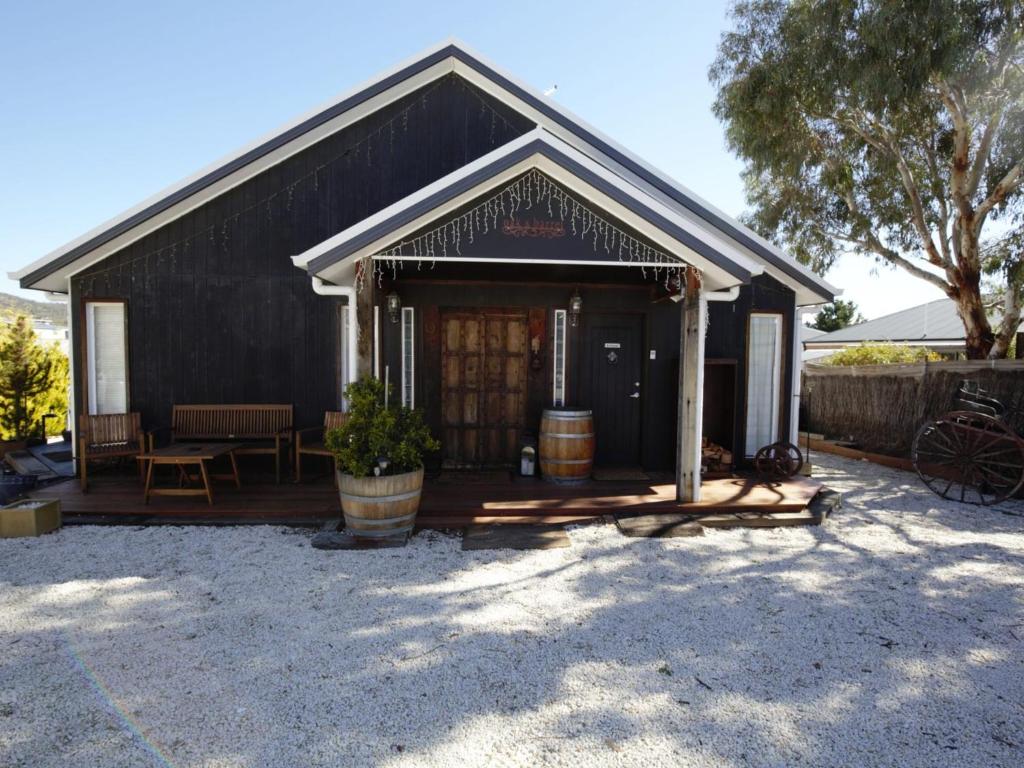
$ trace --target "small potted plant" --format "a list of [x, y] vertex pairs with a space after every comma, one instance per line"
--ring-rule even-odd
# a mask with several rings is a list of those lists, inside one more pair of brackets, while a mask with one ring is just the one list
[[385, 385], [377, 379], [365, 378], [349, 385], [345, 392], [349, 405], [348, 418], [344, 425], [325, 434], [325, 444], [335, 457], [341, 503], [348, 532], [358, 538], [383, 538], [407, 534], [412, 531], [419, 505], [423, 481], [423, 457], [426, 452], [438, 450], [441, 445], [432, 436], [419, 411], [399, 405], [387, 405]]

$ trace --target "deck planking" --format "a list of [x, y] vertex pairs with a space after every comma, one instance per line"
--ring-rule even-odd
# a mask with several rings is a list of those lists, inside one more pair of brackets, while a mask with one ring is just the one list
[[[822, 485], [815, 480], [800, 477], [768, 486], [740, 478], [710, 479], [702, 484], [702, 501], [688, 505], [675, 502], [675, 485], [633, 481], [595, 481], [579, 486], [560, 486], [533, 479], [519, 479], [505, 482], [454, 484], [426, 481], [416, 526], [422, 528], [458, 528], [473, 524], [567, 524], [597, 520], [614, 513], [643, 514], [698, 514], [710, 524], [763, 526], [807, 523], [805, 510]], [[327, 479], [301, 484], [245, 481], [240, 491], [225, 483], [214, 483], [214, 504], [211, 508], [205, 501], [179, 497], [157, 497], [144, 504], [142, 484], [128, 477], [98, 476], [87, 494], [82, 493], [76, 480], [57, 483], [33, 492], [36, 498], [60, 498], [65, 517], [70, 522], [273, 524], [317, 526], [340, 515], [337, 492]]]

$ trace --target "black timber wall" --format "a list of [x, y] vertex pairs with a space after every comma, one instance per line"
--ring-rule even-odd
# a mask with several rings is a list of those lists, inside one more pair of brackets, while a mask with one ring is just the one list
[[768, 275], [754, 277], [749, 286], [744, 286], [735, 302], [714, 302], [709, 305], [709, 325], [705, 343], [705, 358], [734, 362], [736, 370], [735, 404], [732, 448], [737, 459], [743, 458], [747, 375], [746, 363], [749, 317], [752, 312], [777, 313], [782, 316], [784, 346], [782, 352], [782, 378], [779, 435], [780, 439], [788, 440], [790, 417], [793, 400], [794, 385], [791, 367], [792, 335], [794, 331], [794, 292]]
[[[641, 419], [641, 459], [644, 469], [664, 471], [675, 467], [681, 312], [680, 304], [665, 300], [665, 293], [650, 277], [643, 281], [637, 269], [591, 267], [585, 268], [506, 265], [463, 265], [457, 268], [417, 269], [408, 265], [392, 280], [385, 277], [380, 288], [375, 285], [376, 301], [381, 307], [381, 372], [390, 365], [392, 383], [397, 386], [400, 368], [400, 326], [388, 321], [383, 298], [390, 290], [398, 291], [404, 306], [416, 307], [416, 398], [435, 434], [440, 434], [441, 377], [439, 349], [425, 338], [424, 325], [435, 321], [442, 308], [516, 307], [545, 310], [544, 371], [529, 373], [527, 422], [539, 427], [540, 410], [550, 405], [553, 309], [566, 307], [573, 288], [579, 288], [586, 312], [640, 314], [644, 319], [643, 401]], [[747, 329], [750, 312], [777, 312], [783, 316], [784, 349], [779, 435], [786, 439], [794, 390], [790, 370], [794, 308], [794, 292], [769, 276], [759, 276], [743, 288], [734, 303], [710, 303], [705, 357], [732, 363], [737, 373], [732, 405], [732, 446], [737, 460], [742, 460], [745, 419]], [[568, 329], [567, 404], [577, 403], [582, 325]], [[649, 351], [656, 350], [656, 360], [650, 360]], [[623, 280], [622, 285], [612, 285], [613, 280]]]
[[[534, 127], [529, 121], [454, 76], [448, 76], [333, 135], [106, 258], [72, 280], [73, 332], [79, 354], [82, 349], [82, 306], [89, 299], [118, 299], [127, 302], [131, 409], [141, 411], [146, 428], [167, 423], [172, 403], [284, 402], [294, 404], [299, 427], [320, 423], [323, 411], [338, 406], [339, 299], [315, 296], [306, 275], [288, 259]], [[75, 355], [76, 412], [84, 413], [83, 355]]]

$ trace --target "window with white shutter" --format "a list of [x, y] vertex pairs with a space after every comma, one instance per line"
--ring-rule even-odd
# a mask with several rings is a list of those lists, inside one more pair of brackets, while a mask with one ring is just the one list
[[754, 313], [750, 317], [748, 347], [745, 455], [749, 457], [757, 453], [757, 449], [778, 441], [782, 353], [782, 315]]
[[554, 407], [561, 407], [565, 405], [566, 378], [566, 325], [567, 311], [563, 309], [556, 309], [554, 313], [553, 375], [553, 392], [552, 403]]
[[347, 306], [339, 308], [339, 363], [338, 368], [339, 378], [340, 406], [342, 411], [348, 411], [348, 402], [345, 392], [347, 384], [350, 380], [349, 366], [348, 345], [349, 312]]
[[410, 307], [403, 307], [401, 312], [401, 404], [410, 408], [415, 408], [415, 376], [414, 309]]
[[125, 303], [121, 302], [87, 302], [86, 307], [86, 350], [88, 409], [90, 414], [126, 413], [128, 409], [128, 394]]

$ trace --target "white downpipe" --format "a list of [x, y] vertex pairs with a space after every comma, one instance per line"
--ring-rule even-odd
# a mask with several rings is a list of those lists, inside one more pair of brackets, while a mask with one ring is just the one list
[[[74, 332], [74, 313], [71, 299], [72, 295], [72, 281], [69, 275], [66, 280], [67, 292], [66, 296], [67, 302], [68, 357], [69, 363], [68, 413], [69, 427], [71, 432], [72, 454], [76, 462], [74, 466], [77, 472], [79, 467], [78, 444], [78, 410], [76, 406], [75, 365], [76, 359], [80, 354]], [[78, 369], [84, 371], [85, 364], [82, 360], [82, 366]]]
[[326, 283], [320, 278], [312, 275], [312, 287], [315, 293], [322, 296], [339, 296], [347, 299], [346, 308], [348, 314], [347, 333], [348, 384], [356, 381], [358, 377], [357, 367], [358, 363], [358, 325], [356, 315], [356, 291], [354, 287], [341, 286]]
[[[736, 285], [726, 290], [720, 291], [709, 291], [702, 294], [706, 301], [711, 302], [730, 302], [734, 301], [738, 298], [740, 290], [740, 286]], [[683, 292], [678, 293], [670, 298], [675, 302], [680, 302], [683, 297]]]
[[789, 432], [789, 442], [799, 446], [799, 415], [801, 400], [802, 376], [803, 371], [801, 334], [803, 310], [794, 299], [794, 308], [791, 347], [791, 370], [792, 392]]

